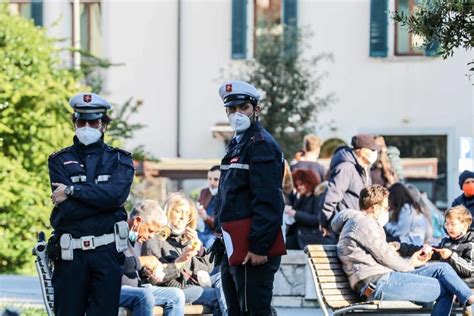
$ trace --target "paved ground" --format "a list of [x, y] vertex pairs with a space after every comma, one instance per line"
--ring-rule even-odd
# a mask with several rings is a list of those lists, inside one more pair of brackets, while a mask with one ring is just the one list
[[[34, 307], [42, 307], [43, 305], [39, 281], [37, 277], [23, 276], [0, 275], [0, 306], [13, 302], [16, 304], [25, 305], [30, 305]], [[296, 310], [298, 316], [317, 316], [322, 315], [319, 310], [313, 309], [277, 308], [279, 316], [295, 316]], [[0, 308], [0, 313], [2, 309]]]
[[13, 301], [21, 303], [23, 302], [27, 302], [31, 304], [43, 304], [40, 286], [38, 277], [26, 276], [20, 276], [0, 275], [0, 301]]

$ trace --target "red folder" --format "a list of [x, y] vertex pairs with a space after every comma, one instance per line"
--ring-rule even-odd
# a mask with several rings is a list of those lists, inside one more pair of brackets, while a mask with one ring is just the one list
[[[225, 222], [221, 224], [226, 251], [228, 256], [229, 264], [232, 266], [241, 265], [245, 257], [249, 251], [249, 237], [252, 220], [252, 218], [245, 218], [240, 220]], [[268, 257], [272, 257], [285, 255], [287, 253], [281, 228], [279, 229], [275, 241], [269, 250]]]

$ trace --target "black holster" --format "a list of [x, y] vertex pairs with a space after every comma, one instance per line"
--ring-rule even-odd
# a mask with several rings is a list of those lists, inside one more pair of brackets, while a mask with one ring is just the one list
[[47, 245], [46, 249], [46, 253], [49, 259], [50, 260], [54, 262], [61, 260], [61, 255], [60, 238], [60, 234], [53, 232], [53, 233], [49, 239]]

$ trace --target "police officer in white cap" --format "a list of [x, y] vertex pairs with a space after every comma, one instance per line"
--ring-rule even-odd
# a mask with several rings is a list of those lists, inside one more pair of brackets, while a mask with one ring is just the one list
[[129, 194], [134, 175], [134, 168], [131, 154], [123, 150], [106, 145], [103, 140], [104, 134], [111, 119], [105, 112], [112, 107], [106, 100], [93, 93], [79, 93], [70, 100], [70, 104], [74, 110], [72, 120], [75, 130], [74, 144], [49, 156], [49, 169], [52, 191], [52, 201], [54, 206], [50, 219], [51, 224], [55, 231], [48, 244], [48, 252], [50, 259], [54, 260], [54, 268], [52, 282], [54, 289], [54, 311], [56, 316], [93, 315], [117, 315], [118, 311], [124, 256], [122, 252], [127, 248], [128, 231], [126, 222], [127, 214], [123, 206]]
[[[228, 308], [229, 315], [272, 315], [271, 303], [274, 275], [280, 266], [281, 255], [270, 256], [269, 251], [274, 244], [280, 229], [284, 204], [282, 193], [283, 155], [279, 146], [272, 136], [263, 128], [258, 119], [260, 111], [259, 100], [261, 95], [253, 85], [240, 81], [227, 81], [219, 89], [230, 124], [235, 134], [221, 163], [221, 174], [218, 191], [216, 208], [218, 227], [244, 219], [251, 219], [250, 234], [242, 237], [249, 240], [249, 250], [242, 263], [231, 266], [226, 258], [221, 259], [221, 278]], [[218, 245], [212, 248], [219, 249]]]

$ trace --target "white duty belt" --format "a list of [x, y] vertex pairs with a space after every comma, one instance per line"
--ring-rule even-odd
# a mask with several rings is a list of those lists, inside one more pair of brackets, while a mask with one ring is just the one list
[[74, 249], [90, 250], [102, 246], [107, 245], [115, 242], [115, 235], [116, 234], [112, 233], [110, 234], [106, 234], [99, 236], [85, 236], [80, 238], [74, 239], [71, 240], [73, 250]]

